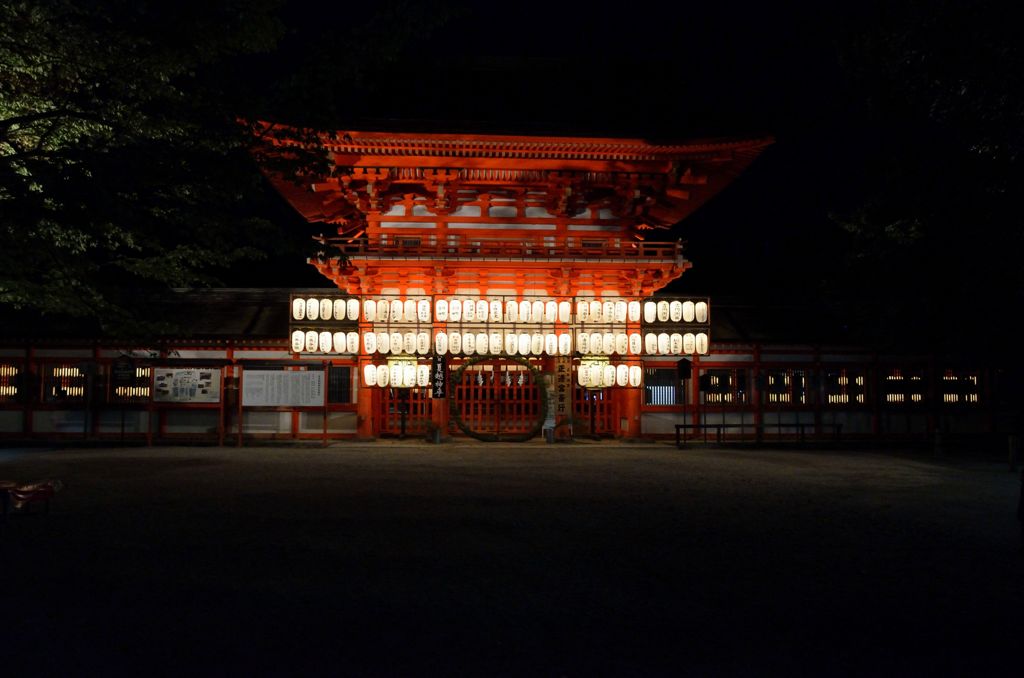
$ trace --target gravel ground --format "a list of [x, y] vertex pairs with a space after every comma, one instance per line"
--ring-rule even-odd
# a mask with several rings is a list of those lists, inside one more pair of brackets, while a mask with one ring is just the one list
[[68, 450], [0, 450], [0, 480], [60, 479], [66, 484], [48, 513], [14, 514], [0, 524], [0, 667], [32, 662], [33, 675], [282, 675], [872, 675], [1018, 675], [1024, 631], [1024, 567], [1015, 512], [1020, 480], [1002, 464], [920, 455], [861, 451], [677, 450], [666, 444], [482, 445], [374, 444], [326, 448], [156, 448]]

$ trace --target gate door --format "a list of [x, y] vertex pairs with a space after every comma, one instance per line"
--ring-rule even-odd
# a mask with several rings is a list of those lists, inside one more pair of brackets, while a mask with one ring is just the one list
[[385, 388], [381, 390], [379, 401], [378, 418], [379, 427], [378, 434], [384, 436], [396, 436], [401, 434], [401, 424], [403, 409], [405, 413], [405, 434], [422, 436], [426, 431], [426, 422], [430, 417], [429, 388]]
[[538, 433], [546, 413], [542, 411], [540, 389], [544, 387], [535, 383], [533, 374], [525, 365], [496, 358], [466, 366], [460, 382], [452, 384], [456, 409], [461, 426], [468, 434], [488, 440], [505, 440], [529, 437]]
[[576, 384], [574, 396], [574, 414], [576, 421], [574, 428], [574, 435], [584, 435], [607, 436], [615, 434], [615, 410], [612, 397], [613, 389], [609, 388], [601, 389], [586, 389]]

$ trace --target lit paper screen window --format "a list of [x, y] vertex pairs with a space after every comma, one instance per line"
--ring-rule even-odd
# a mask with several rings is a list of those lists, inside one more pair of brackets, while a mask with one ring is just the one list
[[979, 385], [978, 374], [974, 372], [949, 369], [944, 371], [941, 381], [942, 399], [943, 404], [963, 404], [970, 405], [979, 403]]
[[19, 391], [19, 382], [22, 366], [8, 363], [0, 363], [0, 402], [12, 402], [17, 399]]
[[824, 373], [824, 401], [826, 405], [836, 406], [849, 405], [861, 405], [865, 403], [865, 376], [862, 370], [846, 368], [828, 369]]
[[676, 405], [678, 400], [678, 389], [680, 381], [676, 369], [645, 369], [644, 390], [645, 405]]
[[917, 404], [924, 401], [924, 381], [920, 370], [895, 367], [885, 369], [881, 385], [883, 393], [883, 401], [889, 405], [896, 405]]
[[767, 405], [802, 405], [808, 403], [807, 390], [807, 374], [804, 370], [774, 369], [765, 371], [762, 375], [763, 379], [762, 394], [763, 402]]

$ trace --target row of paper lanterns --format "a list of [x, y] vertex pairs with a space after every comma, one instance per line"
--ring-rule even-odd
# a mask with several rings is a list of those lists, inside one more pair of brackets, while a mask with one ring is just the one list
[[[572, 319], [572, 305], [567, 301], [521, 301], [438, 299], [434, 303], [433, 316], [438, 322], [456, 322], [569, 323]], [[644, 301], [614, 301], [576, 301], [575, 322], [586, 323], [613, 323], [638, 322], [643, 318], [645, 323], [664, 322], [689, 322], [706, 323], [708, 318], [708, 303], [701, 301]], [[363, 318], [369, 322], [431, 322], [431, 305], [428, 299], [411, 300], [365, 300], [362, 304]], [[292, 303], [292, 320], [360, 320], [360, 304], [358, 299], [307, 299], [295, 298]]]
[[[480, 355], [570, 355], [573, 351], [573, 337], [571, 333], [481, 333], [439, 332], [433, 337], [433, 351], [439, 355], [451, 354]], [[579, 331], [575, 338], [576, 350], [585, 355], [664, 355], [707, 354], [709, 337], [704, 333], [646, 333], [590, 333]], [[425, 355], [431, 351], [431, 335], [427, 332], [367, 332], [362, 335], [362, 348], [366, 354]], [[291, 339], [292, 350], [297, 353], [308, 352], [358, 354], [360, 349], [360, 338], [357, 332], [336, 332], [309, 330], [294, 330]]]
[[[408, 362], [385, 365], [366, 364], [363, 369], [363, 381], [366, 386], [397, 387], [425, 387], [430, 385], [430, 366]], [[582, 364], [577, 369], [577, 380], [580, 385], [589, 388], [602, 388], [614, 386], [639, 387], [642, 383], [642, 370], [640, 366], [614, 365], [596, 365]]]
[[642, 382], [642, 370], [640, 366], [634, 365], [629, 366], [622, 364], [616, 365], [602, 364], [588, 364], [584, 362], [577, 367], [577, 380], [580, 385], [589, 388], [603, 388], [613, 386], [623, 386], [639, 387]]

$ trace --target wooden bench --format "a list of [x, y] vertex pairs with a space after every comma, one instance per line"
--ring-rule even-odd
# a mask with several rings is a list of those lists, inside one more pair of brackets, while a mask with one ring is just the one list
[[683, 432], [690, 430], [703, 430], [703, 442], [708, 442], [708, 429], [715, 429], [715, 441], [720, 444], [723, 440], [723, 430], [732, 429], [740, 429], [741, 433], [746, 428], [754, 429], [757, 441], [762, 440], [766, 428], [777, 428], [780, 436], [783, 428], [798, 428], [800, 443], [806, 442], [806, 430], [818, 428], [832, 430], [835, 439], [840, 439], [842, 428], [842, 423], [828, 423], [816, 424], [812, 422], [776, 422], [769, 426], [764, 424], [756, 427], [752, 424], [708, 423], [688, 423], [675, 425], [676, 439], [676, 447], [681, 449], [687, 440]]

